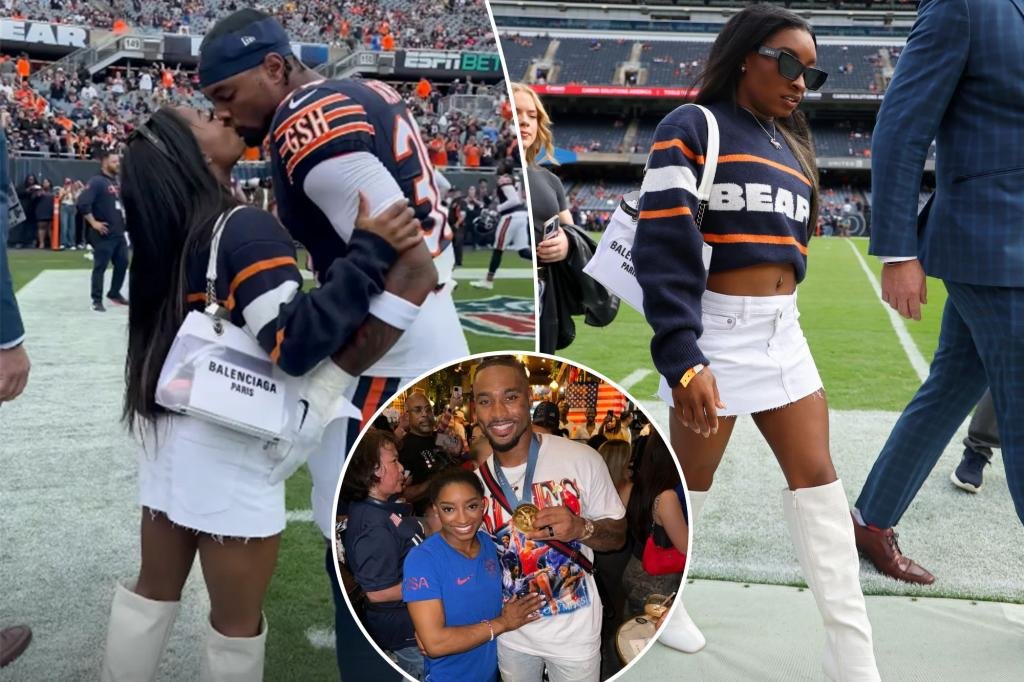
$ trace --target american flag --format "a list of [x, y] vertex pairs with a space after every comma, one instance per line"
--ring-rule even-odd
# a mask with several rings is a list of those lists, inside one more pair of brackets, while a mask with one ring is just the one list
[[570, 408], [568, 420], [574, 423], [584, 423], [586, 419], [586, 408], [591, 407], [596, 408], [598, 424], [602, 420], [607, 410], [611, 409], [618, 415], [627, 405], [627, 398], [610, 385], [604, 382], [595, 381], [575, 383], [567, 387], [564, 396]]

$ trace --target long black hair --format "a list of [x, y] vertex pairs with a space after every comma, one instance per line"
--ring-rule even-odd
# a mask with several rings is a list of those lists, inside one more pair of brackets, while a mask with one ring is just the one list
[[[702, 104], [724, 101], [734, 102], [741, 75], [740, 67], [746, 56], [779, 31], [793, 28], [807, 31], [817, 46], [816, 37], [809, 23], [795, 13], [772, 3], [758, 3], [745, 8], [733, 16], [725, 25], [712, 45], [706, 65], [699, 76], [696, 85], [700, 90], [694, 102]], [[809, 126], [803, 113], [795, 110], [789, 117], [777, 119], [776, 124], [812, 184], [807, 236], [813, 233], [817, 222], [819, 202], [819, 185], [815, 151]]]
[[680, 480], [673, 453], [659, 434], [652, 430], [642, 453], [640, 463], [628, 501], [626, 515], [628, 527], [633, 539], [642, 547], [651, 531], [653, 506], [657, 496], [679, 484]]
[[132, 235], [133, 255], [129, 278], [129, 313], [128, 348], [125, 371], [126, 387], [123, 416], [130, 428], [137, 429], [142, 421], [153, 421], [162, 409], [155, 404], [155, 390], [162, 366], [173, 339], [187, 312], [185, 266], [188, 258], [195, 255], [209, 244], [213, 225], [221, 214], [238, 203], [213, 175], [187, 122], [170, 108], [160, 108], [144, 125], [164, 146], [160, 149], [144, 136], [139, 135], [130, 140], [122, 160], [121, 185], [127, 224]]

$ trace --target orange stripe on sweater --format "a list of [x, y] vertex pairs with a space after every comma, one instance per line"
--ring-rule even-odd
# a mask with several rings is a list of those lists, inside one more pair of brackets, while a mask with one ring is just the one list
[[654, 219], [680, 216], [691, 215], [690, 207], [682, 206], [666, 209], [643, 211], [639, 213], [639, 219]]
[[284, 329], [278, 329], [276, 335], [275, 345], [270, 355], [272, 361], [277, 365], [279, 358], [284, 338]]
[[803, 255], [807, 255], [808, 251], [807, 247], [791, 236], [760, 235], [752, 234], [716, 234], [704, 232], [703, 236], [704, 242], [725, 244], [738, 243], [756, 243], [789, 246], [796, 246]]
[[705, 157], [702, 155], [698, 155], [687, 147], [680, 139], [671, 139], [653, 143], [651, 151], [658, 151], [668, 149], [674, 147], [678, 148], [684, 156], [699, 165], [705, 164]]
[[812, 183], [801, 173], [783, 164], [771, 160], [756, 156], [747, 154], [734, 154], [730, 155], [719, 156], [718, 163], [744, 162], [764, 164], [794, 176], [810, 187]]
[[297, 264], [294, 257], [286, 256], [282, 256], [259, 261], [248, 266], [236, 274], [229, 287], [229, 295], [226, 303], [226, 307], [229, 311], [234, 309], [235, 304], [234, 296], [238, 287], [249, 278], [261, 272], [275, 268], [290, 265], [297, 268]]

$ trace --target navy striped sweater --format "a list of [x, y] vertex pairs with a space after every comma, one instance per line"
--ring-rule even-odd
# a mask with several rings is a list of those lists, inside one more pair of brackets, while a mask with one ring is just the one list
[[[322, 277], [323, 283], [319, 288], [304, 293], [292, 239], [273, 215], [252, 207], [245, 207], [233, 214], [224, 227], [218, 251], [216, 294], [221, 304], [229, 311], [231, 322], [248, 330], [282, 370], [294, 376], [303, 375], [347, 343], [368, 316], [370, 298], [383, 290], [385, 275], [398, 255], [383, 238], [357, 228], [352, 235], [347, 253], [333, 262]], [[205, 299], [205, 276], [210, 252], [208, 247], [189, 257], [187, 263], [187, 301], [190, 309], [203, 309]]]
[[657, 128], [643, 183], [635, 243], [632, 253], [637, 279], [643, 291], [645, 315], [655, 332], [651, 345], [655, 367], [674, 386], [689, 367], [709, 362], [697, 345], [701, 334], [701, 297], [707, 284], [702, 259], [702, 241], [712, 245], [711, 273], [765, 263], [792, 264], [798, 283], [805, 277], [811, 185], [784, 139], [776, 133], [782, 149], [776, 149], [751, 113], [727, 101], [707, 106], [716, 116], [720, 134], [719, 158], [713, 189], [700, 234], [694, 221], [698, 205], [696, 194], [702, 173], [708, 126], [701, 110], [691, 106], [679, 107], [664, 118]]

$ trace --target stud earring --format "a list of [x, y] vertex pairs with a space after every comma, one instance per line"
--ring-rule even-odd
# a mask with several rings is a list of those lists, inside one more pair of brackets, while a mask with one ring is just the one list
[[741, 65], [741, 67], [740, 69], [742, 73], [745, 73], [747, 69], [745, 65]]

